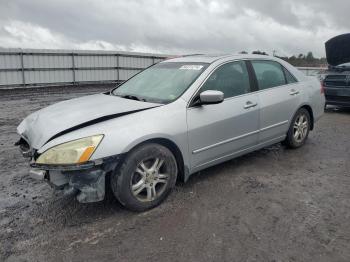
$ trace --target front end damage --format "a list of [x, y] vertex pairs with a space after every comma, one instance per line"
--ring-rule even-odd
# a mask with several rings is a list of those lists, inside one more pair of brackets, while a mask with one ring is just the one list
[[[105, 194], [105, 175], [114, 170], [120, 160], [121, 155], [112, 156], [108, 155], [92, 160], [92, 156], [104, 137], [104, 134], [99, 133], [84, 135], [83, 131], [80, 137], [74, 136], [70, 137], [69, 134], [98, 124], [105, 121], [109, 121], [156, 107], [160, 106], [160, 104], [123, 98], [107, 93], [86, 96], [57, 103], [42, 109], [31, 114], [24, 119], [17, 128], [17, 132], [21, 138], [16, 144], [21, 149], [23, 156], [29, 159], [31, 167], [30, 175], [35, 178], [47, 181], [50, 185], [57, 189], [61, 189], [67, 193], [77, 193], [77, 199], [82, 203], [99, 201], [103, 199]], [[66, 136], [66, 141], [61, 141], [42, 152], [40, 150], [47, 144], [63, 136]]]
[[30, 169], [29, 174], [33, 179], [40, 180], [47, 182], [50, 186], [56, 190], [62, 190], [65, 195], [76, 195], [77, 200], [82, 203], [88, 203], [102, 201], [105, 196], [105, 178], [108, 173], [114, 171], [119, 162], [121, 161], [122, 155], [113, 156], [80, 164], [68, 165], [46, 165], [36, 164], [35, 161], [38, 156], [35, 150], [30, 148], [27, 142], [22, 137], [16, 144], [20, 149], [22, 155], [30, 161]]

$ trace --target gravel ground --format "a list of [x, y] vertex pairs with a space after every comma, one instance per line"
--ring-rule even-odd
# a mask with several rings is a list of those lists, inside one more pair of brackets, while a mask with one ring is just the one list
[[133, 213], [123, 209], [114, 199], [110, 192], [104, 201], [92, 204], [81, 204], [72, 198], [53, 192], [47, 184], [32, 180], [28, 175], [28, 165], [13, 145], [18, 138], [15, 129], [22, 119], [31, 112], [58, 101], [104, 90], [90, 87], [58, 88], [12, 91], [0, 89], [0, 261], [286, 261], [350, 261], [350, 111], [329, 110], [317, 124], [304, 147], [297, 150], [288, 150], [279, 144], [208, 169], [192, 176], [187, 184], [179, 183], [166, 201], [159, 207], [144, 213]]

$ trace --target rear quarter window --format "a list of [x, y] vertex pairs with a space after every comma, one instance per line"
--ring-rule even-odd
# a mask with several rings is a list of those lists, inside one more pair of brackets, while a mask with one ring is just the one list
[[297, 81], [295, 77], [285, 68], [283, 68], [285, 74], [286, 80], [288, 84], [296, 83]]

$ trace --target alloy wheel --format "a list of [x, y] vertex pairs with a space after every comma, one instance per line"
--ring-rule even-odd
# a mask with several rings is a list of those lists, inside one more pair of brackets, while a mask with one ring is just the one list
[[308, 132], [309, 126], [308, 119], [306, 115], [302, 113], [296, 119], [293, 128], [293, 136], [296, 142], [301, 143], [306, 137]]
[[132, 176], [131, 181], [131, 190], [134, 197], [143, 202], [147, 202], [152, 201], [158, 198], [164, 192], [169, 181], [170, 175], [167, 173], [168, 171], [167, 165], [164, 159], [158, 158], [152, 158], [141, 161], [137, 166]]

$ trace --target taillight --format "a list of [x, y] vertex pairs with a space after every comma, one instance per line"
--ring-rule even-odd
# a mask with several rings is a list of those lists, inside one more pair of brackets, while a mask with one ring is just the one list
[[325, 93], [324, 82], [323, 81], [320, 82], [321, 88], [320, 87], [321, 94], [323, 94]]

